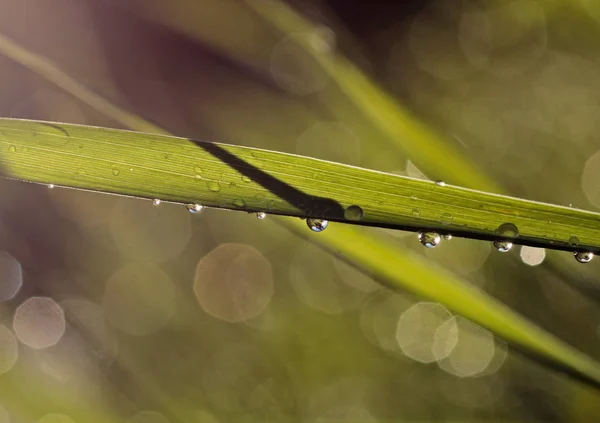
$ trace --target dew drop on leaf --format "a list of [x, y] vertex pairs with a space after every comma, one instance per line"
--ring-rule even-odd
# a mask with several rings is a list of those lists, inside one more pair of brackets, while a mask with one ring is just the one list
[[440, 222], [445, 225], [449, 225], [451, 224], [453, 220], [453, 216], [451, 214], [447, 213], [442, 213], [440, 217]]
[[10, 145], [8, 149], [8, 151], [13, 153], [17, 151], [15, 146], [14, 145]]
[[569, 244], [572, 246], [578, 246], [580, 241], [579, 241], [578, 237], [574, 236], [573, 236], [569, 238]]
[[493, 244], [495, 249], [500, 252], [507, 252], [511, 250], [513, 245], [513, 243], [507, 240], [497, 240], [493, 242]]
[[266, 217], [266, 213], [264, 212], [257, 212], [256, 215], [257, 218], [261, 220], [265, 218]]
[[207, 185], [208, 185], [209, 190], [213, 192], [219, 192], [221, 189], [219, 182], [215, 181], [209, 181]]
[[251, 178], [250, 178], [247, 176], [246, 175], [242, 175], [241, 180], [242, 178], [242, 181], [247, 183], [251, 182]]
[[154, 199], [152, 202], [154, 206], [157, 206], [161, 204], [161, 200], [159, 199]]
[[590, 252], [574, 252], [574, 256], [576, 260], [580, 263], [588, 263], [593, 259], [594, 255], [594, 253]]
[[54, 184], [50, 184], [49, 183], [48, 188], [52, 189], [56, 186]]
[[245, 201], [242, 199], [234, 199], [232, 203], [236, 206], [241, 208], [245, 206]]
[[441, 240], [441, 238], [439, 234], [435, 232], [419, 232], [418, 235], [419, 242], [424, 246], [428, 248], [434, 248], [440, 244]]
[[416, 217], [420, 217], [420, 209], [416, 208], [411, 210], [413, 211], [411, 212], [412, 216]]
[[345, 219], [354, 221], [358, 221], [362, 219], [364, 215], [364, 213], [361, 207], [357, 205], [352, 205], [345, 209], [344, 214]]
[[196, 178], [200, 179], [202, 174], [203, 170], [200, 166], [196, 165], [194, 166], [194, 170]]
[[452, 239], [452, 235], [450, 234], [446, 234], [442, 236], [444, 237], [443, 238], [446, 240], [450, 240]]
[[112, 170], [112, 174], [115, 176], [119, 175], [120, 171], [116, 168], [113, 168]]
[[517, 226], [512, 223], [504, 223], [498, 227], [496, 231], [496, 233], [504, 237], [508, 237], [513, 238], [518, 237], [519, 233]]
[[187, 210], [191, 213], [197, 213], [201, 211], [203, 207], [204, 206], [202, 206], [198, 204], [187, 204], [186, 206]]
[[435, 183], [435, 185], [442, 187], [444, 187], [446, 185], [444, 181], [440, 180], [436, 180]]
[[327, 228], [329, 222], [327, 220], [315, 218], [308, 218], [306, 221], [307, 225], [312, 231], [317, 232], [321, 232]]

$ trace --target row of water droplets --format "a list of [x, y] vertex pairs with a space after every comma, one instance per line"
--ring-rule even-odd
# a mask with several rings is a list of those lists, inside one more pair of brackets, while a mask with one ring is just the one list
[[[493, 245], [496, 250], [503, 253], [508, 252], [513, 248], [513, 242], [509, 240], [518, 237], [519, 233], [517, 226], [511, 223], [504, 223], [497, 228], [496, 232], [501, 237], [506, 239], [493, 240]], [[421, 244], [428, 248], [436, 248], [441, 242], [442, 238], [446, 240], [452, 240], [452, 235], [448, 233], [441, 235], [439, 233], [431, 231], [432, 232], [418, 232], [418, 239]], [[356, 221], [362, 220], [364, 213], [361, 207], [357, 205], [352, 205], [345, 209], [344, 216], [347, 220]], [[329, 221], [321, 218], [307, 218], [306, 221], [308, 227], [315, 232], [322, 232], [328, 227]], [[576, 251], [573, 253], [576, 260], [581, 263], [588, 263], [594, 258], [594, 253], [590, 251]], [[198, 213], [203, 209], [202, 205], [195, 203], [190, 203], [185, 206], [189, 212], [194, 214]], [[218, 182], [213, 183], [208, 186], [211, 191], [216, 191], [220, 190], [220, 186]], [[573, 236], [569, 240], [570, 245], [574, 247], [579, 244], [579, 239]], [[262, 211], [255, 214], [258, 219], [262, 220], [266, 218], [267, 213]], [[244, 200], [234, 200], [234, 205], [241, 207], [245, 206]], [[443, 188], [446, 185], [444, 181], [438, 180], [434, 184]], [[202, 177], [198, 175], [202, 172], [200, 167], [196, 166], [195, 169], [198, 179]], [[155, 199], [151, 202], [156, 206], [161, 204], [161, 199]], [[245, 182], [251, 182], [250, 178], [244, 175], [241, 179]], [[50, 184], [47, 186], [52, 189], [56, 185]]]

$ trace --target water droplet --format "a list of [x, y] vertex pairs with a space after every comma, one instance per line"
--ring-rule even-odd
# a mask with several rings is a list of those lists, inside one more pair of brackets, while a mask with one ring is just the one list
[[519, 235], [519, 232], [517, 226], [512, 223], [504, 223], [498, 227], [496, 231], [496, 233], [504, 237], [515, 238]]
[[413, 195], [410, 197], [411, 201], [417, 201], [418, 199], [418, 197], [414, 195]]
[[219, 182], [215, 181], [209, 181], [207, 185], [208, 185], [209, 190], [213, 192], [219, 192], [221, 189]]
[[443, 237], [445, 240], [450, 240], [452, 239], [452, 235], [450, 234], [444, 234]]
[[112, 170], [112, 174], [115, 176], [119, 175], [120, 171], [115, 166]]
[[306, 221], [307, 225], [312, 231], [317, 232], [321, 232], [327, 228], [329, 222], [327, 220], [315, 218], [308, 218]]
[[574, 252], [574, 256], [576, 260], [580, 263], [588, 263], [593, 259], [594, 255], [594, 253], [590, 252]]
[[242, 178], [242, 181], [247, 183], [251, 182], [251, 178], [245, 175], [242, 175], [241, 180]]
[[416, 217], [420, 217], [420, 210], [417, 208], [414, 209], [413, 208], [411, 212], [412, 216]]
[[241, 208], [245, 206], [245, 201], [242, 199], [234, 199], [232, 203], [236, 206]]
[[197, 213], [201, 211], [203, 207], [202, 205], [196, 204], [187, 204], [186, 206], [187, 210], [191, 213]]
[[203, 170], [200, 166], [196, 165], [194, 167], [194, 171], [196, 175], [197, 178], [201, 178], [201, 173], [202, 175]]
[[493, 242], [493, 244], [495, 249], [500, 252], [507, 252], [511, 250], [513, 246], [513, 243], [507, 240], [497, 240]]
[[570, 236], [568, 243], [569, 241], [570, 246], [578, 246], [580, 242], [578, 237], [574, 236], [572, 236], [571, 238]]
[[10, 145], [8, 149], [8, 151], [13, 153], [17, 151], [16, 146], [12, 145]]
[[434, 248], [440, 244], [441, 240], [441, 238], [439, 234], [435, 232], [419, 232], [418, 235], [419, 242], [424, 246], [428, 248]]
[[265, 212], [257, 212], [256, 215], [257, 218], [262, 220], [263, 219], [267, 216]]
[[364, 215], [363, 211], [361, 207], [357, 205], [352, 205], [345, 209], [344, 215], [345, 219], [354, 221], [358, 221], [362, 219]]
[[447, 213], [442, 213], [440, 217], [440, 222], [445, 225], [449, 225], [451, 224], [453, 220], [453, 216], [451, 214]]
[[50, 184], [49, 183], [48, 188], [52, 189], [56, 186], [54, 184]]
[[436, 180], [435, 183], [435, 185], [442, 187], [443, 187], [447, 184], [444, 181], [440, 180]]
[[154, 206], [157, 206], [161, 204], [161, 200], [159, 199], [154, 199], [152, 202]]

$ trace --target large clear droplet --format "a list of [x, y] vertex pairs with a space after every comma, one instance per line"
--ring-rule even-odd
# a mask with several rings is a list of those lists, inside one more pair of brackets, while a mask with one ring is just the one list
[[307, 225], [312, 231], [317, 232], [321, 232], [327, 228], [329, 222], [327, 220], [315, 218], [308, 218], [306, 221]]
[[497, 240], [493, 242], [494, 247], [497, 251], [505, 253], [511, 250], [513, 246], [513, 243], [507, 240]]
[[419, 242], [424, 246], [428, 248], [434, 248], [440, 244], [441, 240], [441, 238], [439, 234], [435, 232], [419, 232], [418, 235]]
[[256, 215], [257, 218], [261, 220], [265, 218], [266, 217], [266, 213], [264, 212], [257, 212]]
[[357, 205], [352, 205], [347, 208], [346, 208], [344, 212], [344, 216], [347, 220], [358, 221], [362, 219], [364, 215], [363, 211], [361, 207]]
[[512, 223], [503, 223], [497, 228], [496, 232], [500, 235], [504, 237], [514, 238], [518, 236], [519, 235], [519, 231], [517, 227], [517, 226]]
[[588, 263], [593, 259], [594, 255], [594, 253], [590, 252], [574, 252], [575, 259], [580, 263]]
[[197, 213], [201, 211], [203, 207], [202, 205], [196, 204], [187, 204], [186, 206], [187, 210], [191, 213]]

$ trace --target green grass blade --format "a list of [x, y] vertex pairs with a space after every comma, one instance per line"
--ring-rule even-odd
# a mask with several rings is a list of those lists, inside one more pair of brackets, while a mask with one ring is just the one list
[[[296, 155], [233, 145], [193, 141], [182, 138], [102, 128], [11, 119], [0, 119], [0, 161], [9, 177], [47, 184], [61, 185], [181, 203], [197, 203], [205, 206], [304, 217], [320, 218], [363, 225], [444, 233], [470, 238], [489, 240], [508, 239], [515, 243], [557, 249], [600, 252], [600, 214], [591, 212], [466, 189], [441, 183], [409, 178]], [[515, 225], [518, 231], [501, 231], [505, 224]]]

